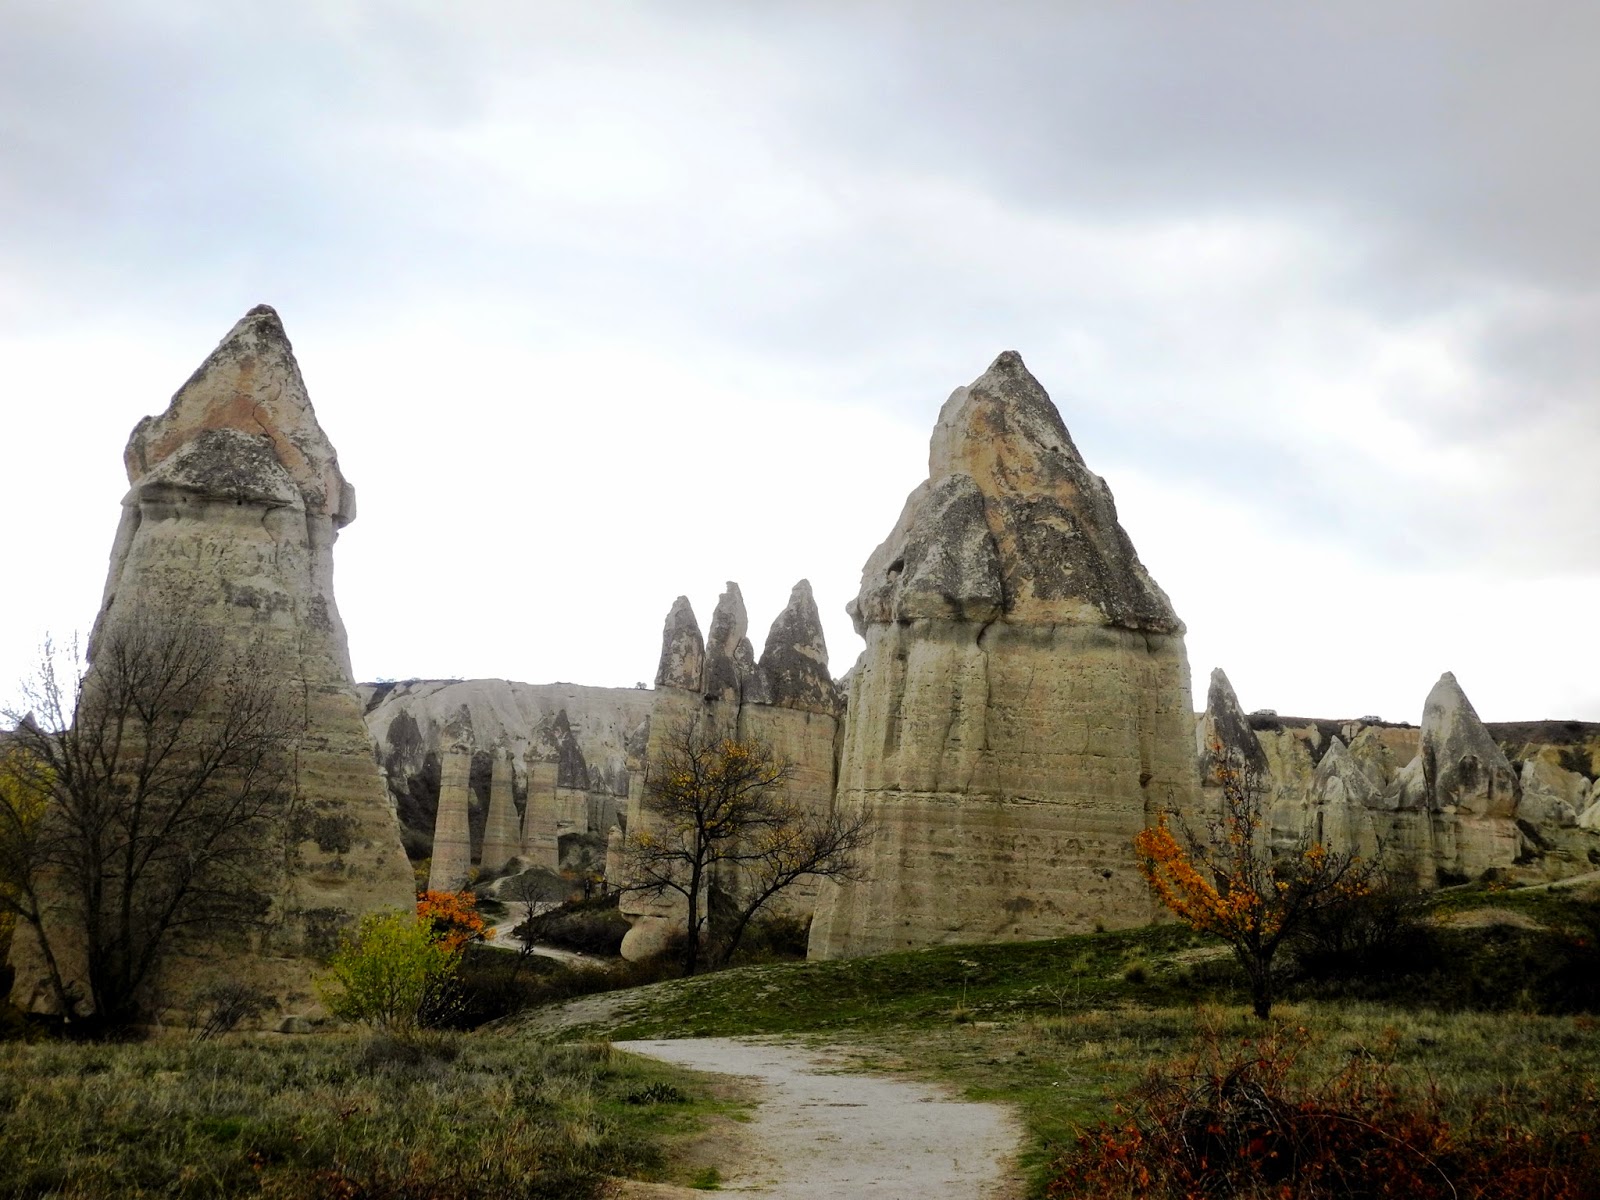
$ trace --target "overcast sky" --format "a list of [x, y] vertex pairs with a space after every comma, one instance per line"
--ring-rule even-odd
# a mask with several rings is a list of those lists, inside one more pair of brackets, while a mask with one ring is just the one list
[[1107, 478], [1135, 546], [1184, 619], [1197, 694], [1221, 664], [1248, 709], [1415, 720], [1438, 673], [1453, 670], [1485, 719], [1600, 718], [1600, 154], [1600, 6], [1586, 0], [1276, 3], [529, 2], [434, 3], [0, 0], [0, 393], [10, 514], [0, 527], [0, 679], [23, 672], [42, 633], [87, 629], [97, 606], [122, 492], [121, 449], [135, 420], [158, 410], [236, 319], [258, 301], [278, 308], [361, 509], [337, 545], [337, 587], [358, 677], [487, 676], [624, 685], [653, 677], [665, 612], [685, 592], [705, 625], [724, 579], [742, 583], [757, 649], [795, 579], [812, 579], [838, 675], [862, 648], [842, 609], [926, 466], [927, 439], [942, 400], [1014, 348], [1053, 395], [1090, 467]]

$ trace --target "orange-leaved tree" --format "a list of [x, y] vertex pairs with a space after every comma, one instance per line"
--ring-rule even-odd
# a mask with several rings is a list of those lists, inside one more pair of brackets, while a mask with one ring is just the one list
[[1140, 831], [1134, 842], [1141, 872], [1158, 900], [1196, 930], [1217, 936], [1229, 945], [1248, 978], [1254, 1015], [1267, 1018], [1275, 996], [1274, 958], [1279, 947], [1316, 911], [1368, 890], [1377, 866], [1349, 852], [1336, 851], [1306, 835], [1273, 852], [1263, 830], [1267, 785], [1261, 773], [1212, 743], [1212, 778], [1221, 792], [1221, 810], [1208, 818], [1204, 834], [1196, 834], [1180, 814], [1162, 814], [1155, 826]]
[[444, 947], [453, 953], [462, 951], [469, 943], [489, 941], [495, 934], [495, 929], [486, 925], [482, 915], [476, 911], [476, 896], [472, 891], [452, 892], [428, 890], [420, 893], [417, 903], [417, 914], [420, 921], [430, 926]]

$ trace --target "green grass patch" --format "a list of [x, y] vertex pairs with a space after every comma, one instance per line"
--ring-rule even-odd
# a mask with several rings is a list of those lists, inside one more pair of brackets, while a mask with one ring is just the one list
[[667, 1151], [676, 1139], [693, 1137], [709, 1115], [730, 1109], [693, 1074], [594, 1044], [547, 1045], [502, 1038], [436, 1034], [406, 1042], [352, 1035], [112, 1045], [0, 1044], [0, 1196], [199, 1197], [242, 1195], [277, 1197], [581, 1197], [593, 1195], [603, 1175], [661, 1179], [669, 1173]]

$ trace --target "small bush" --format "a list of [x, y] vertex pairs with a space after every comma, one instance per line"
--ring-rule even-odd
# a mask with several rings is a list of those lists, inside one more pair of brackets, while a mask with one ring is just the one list
[[1427, 919], [1428, 898], [1415, 886], [1390, 877], [1375, 883], [1363, 892], [1338, 896], [1310, 913], [1289, 944], [1296, 967], [1307, 978], [1319, 981], [1356, 980], [1368, 982], [1390, 980], [1427, 969], [1437, 962], [1437, 941]]
[[404, 1035], [430, 1020], [438, 1021], [449, 1009], [455, 975], [461, 956], [429, 925], [423, 924], [412, 912], [370, 913], [361, 920], [356, 937], [343, 943], [330, 962], [329, 973], [317, 982], [322, 1001], [336, 1017]]
[[623, 1096], [623, 1102], [633, 1105], [675, 1104], [688, 1103], [689, 1097], [677, 1087], [661, 1081], [655, 1081], [644, 1087], [635, 1090]]
[[808, 917], [781, 914], [757, 915], [748, 926], [732, 959], [732, 965], [804, 960], [806, 956], [811, 922]]

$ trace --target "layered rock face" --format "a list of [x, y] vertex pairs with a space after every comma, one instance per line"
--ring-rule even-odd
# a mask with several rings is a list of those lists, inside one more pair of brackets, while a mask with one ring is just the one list
[[[759, 661], [747, 636], [748, 618], [738, 584], [729, 581], [712, 616], [709, 639], [703, 639], [687, 597], [677, 598], [666, 619], [645, 759], [646, 769], [629, 796], [628, 829], [644, 828], [650, 819], [645, 801], [650, 762], [657, 760], [674, 732], [693, 720], [703, 722], [726, 736], [763, 742], [795, 768], [787, 787], [787, 797], [813, 812], [831, 811], [842, 701], [828, 670], [827, 649], [809, 581], [801, 580], [792, 590], [788, 604], [771, 627]], [[622, 910], [633, 924], [621, 947], [625, 957], [637, 959], [658, 952], [687, 919], [682, 898], [671, 894], [655, 898], [634, 894], [623, 897]], [[800, 917], [811, 915], [817, 888], [802, 881], [779, 897], [774, 907]], [[737, 894], [741, 880], [726, 876], [713, 881], [720, 889]]]
[[1272, 804], [1269, 820], [1272, 844], [1282, 849], [1308, 836], [1385, 862], [1395, 872], [1424, 886], [1476, 878], [1491, 870], [1531, 882], [1580, 874], [1600, 867], [1600, 839], [1584, 828], [1583, 815], [1593, 803], [1594, 747], [1600, 747], [1600, 728], [1565, 722], [1484, 725], [1453, 675], [1445, 673], [1427, 696], [1420, 727], [1355, 721], [1311, 721], [1260, 713], [1248, 719], [1270, 765]]
[[642, 688], [603, 688], [564, 684], [535, 685], [488, 679], [361, 685], [367, 728], [400, 822], [408, 853], [417, 860], [435, 856], [435, 826], [443, 818], [441, 769], [453, 747], [460, 746], [471, 759], [466, 795], [469, 847], [466, 864], [500, 870], [515, 857], [525, 866], [558, 867], [564, 854], [570, 866], [586, 854], [597, 869], [604, 861], [606, 835], [623, 819], [631, 784], [641, 769], [654, 693]]
[[[242, 955], [233, 946], [219, 970], [272, 991], [287, 1011], [316, 1007], [308, 981], [313, 964], [363, 912], [413, 904], [414, 883], [369, 745], [352, 681], [345, 635], [334, 598], [332, 549], [338, 530], [355, 518], [355, 493], [342, 477], [333, 448], [317, 422], [288, 340], [274, 310], [262, 305], [245, 316], [173, 398], [165, 413], [139, 421], [124, 453], [129, 483], [91, 648], [110, 630], [142, 611], [178, 611], [219, 632], [227, 647], [259, 644], [282, 671], [284, 689], [304, 702], [293, 783], [299, 814], [287, 877], [274, 906], [271, 932]], [[207, 946], [190, 944], [164, 984], [173, 999], [206, 973]], [[25, 1005], [34, 1000], [37, 977], [20, 962], [15, 996]]]
[[929, 479], [912, 493], [893, 532], [869, 559], [851, 614], [868, 647], [851, 681], [837, 804], [871, 811], [879, 826], [866, 860], [867, 883], [823, 886], [810, 940], [812, 957], [843, 957], [936, 943], [1048, 937], [1096, 926], [1129, 926], [1152, 919], [1152, 905], [1133, 858], [1132, 838], [1160, 809], [1193, 807], [1196, 788], [1184, 627], [1133, 551], [1105, 482], [1087, 469], [1050, 398], [1014, 353], [1005, 353], [982, 376], [946, 401], [931, 439]]

